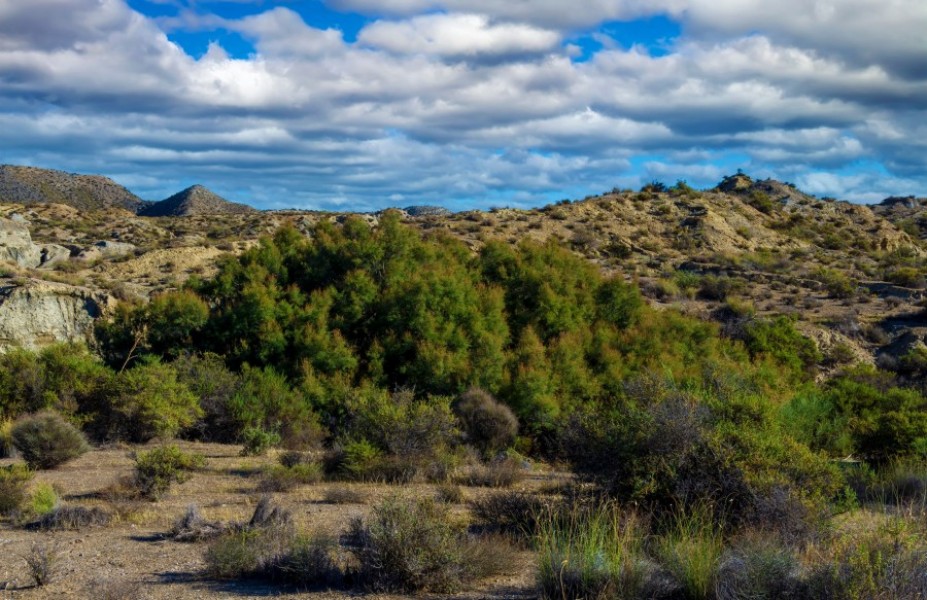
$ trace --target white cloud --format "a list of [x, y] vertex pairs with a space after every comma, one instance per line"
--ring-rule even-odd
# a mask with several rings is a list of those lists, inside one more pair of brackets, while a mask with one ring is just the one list
[[[865, 159], [880, 161], [896, 174], [882, 178], [904, 187], [927, 182], [927, 77], [903, 67], [922, 10], [905, 0], [888, 0], [877, 19], [900, 35], [876, 48], [875, 33], [861, 31], [845, 4], [783, 0], [775, 11], [757, 3], [757, 15], [741, 15], [734, 7], [752, 5], [754, 0], [644, 2], [600, 0], [570, 6], [558, 1], [491, 2], [483, 0], [441, 2], [349, 0], [354, 8], [393, 15], [364, 27], [354, 44], [336, 30], [311, 27], [294, 10], [278, 7], [238, 20], [187, 17], [187, 26], [224, 27], [252, 40], [257, 53], [245, 59], [230, 58], [216, 43], [197, 61], [167, 39], [163, 23], [134, 13], [120, 0], [0, 0], [0, 138], [5, 160], [116, 174], [141, 183], [141, 192], [156, 199], [178, 185], [216, 177], [230, 191], [269, 205], [307, 203], [325, 207], [353, 201], [372, 208], [395, 197], [433, 202], [483, 199], [484, 205], [602, 191], [621, 181], [650, 176], [712, 183], [723, 174], [712, 162], [735, 153], [752, 166], [774, 168], [821, 190], [830, 184], [859, 199], [859, 186], [876, 185], [877, 173], [859, 179], [811, 177]], [[652, 57], [644, 48], [602, 48], [587, 62], [574, 62], [564, 44], [564, 28], [661, 11], [676, 15], [694, 31], [676, 42], [667, 56]], [[662, 155], [632, 175], [632, 157]], [[819, 46], [813, 45], [802, 15], [818, 25]], [[858, 34], [859, 47], [848, 48], [842, 23]], [[443, 8], [452, 12], [422, 15], [419, 10]], [[859, 11], [872, 3], [846, 0]]]
[[527, 25], [508, 23], [491, 23], [486, 16], [474, 14], [430, 14], [402, 21], [377, 21], [360, 31], [358, 38], [362, 44], [400, 54], [428, 54], [451, 57], [506, 56], [527, 56], [548, 53], [560, 46], [561, 36], [556, 32]]

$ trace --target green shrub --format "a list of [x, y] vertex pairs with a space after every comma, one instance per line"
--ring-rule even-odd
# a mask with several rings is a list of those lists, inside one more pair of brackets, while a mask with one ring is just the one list
[[25, 417], [14, 423], [11, 433], [12, 443], [30, 467], [34, 469], [49, 469], [54, 468], [85, 453], [89, 447], [82, 433], [56, 413], [47, 412]]
[[443, 502], [449, 504], [458, 504], [462, 502], [464, 498], [463, 490], [458, 485], [450, 483], [445, 483], [437, 485], [435, 492], [435, 497], [439, 502]]
[[660, 537], [656, 543], [656, 552], [661, 564], [677, 582], [687, 598], [694, 600], [710, 600], [714, 598], [717, 574], [723, 550], [721, 527], [715, 523], [714, 509], [694, 507], [680, 510], [673, 520], [667, 533]]
[[171, 365], [153, 361], [147, 361], [118, 375], [107, 398], [101, 398], [99, 404], [93, 408], [88, 426], [96, 437], [103, 439], [123, 439], [134, 442], [143, 443], [157, 437], [168, 439], [176, 436], [180, 431], [193, 425], [202, 414], [197, 398], [188, 387], [178, 380], [176, 369]]
[[0, 515], [8, 515], [21, 509], [27, 497], [26, 487], [35, 474], [24, 465], [16, 464], [0, 468]]
[[804, 336], [795, 327], [795, 321], [789, 317], [782, 316], [772, 319], [755, 319], [744, 326], [741, 336], [753, 358], [768, 356], [788, 368], [797, 378], [811, 371], [824, 359], [814, 340]]
[[510, 448], [514, 443], [518, 432], [518, 420], [510, 409], [496, 400], [490, 393], [478, 388], [472, 388], [459, 397], [452, 407], [459, 420], [467, 442], [488, 458], [503, 450]]
[[261, 456], [267, 453], [268, 450], [280, 443], [281, 438], [278, 433], [269, 431], [254, 427], [247, 427], [241, 432], [242, 445], [241, 456]]
[[705, 299], [719, 301], [724, 301], [733, 293], [739, 290], [743, 287], [743, 283], [739, 280], [724, 276], [704, 275], [699, 282], [699, 296]]
[[658, 597], [663, 585], [655, 568], [646, 558], [641, 545], [643, 537], [640, 526], [633, 516], [620, 515], [613, 507], [586, 509], [577, 508], [558, 515], [551, 515], [541, 521], [537, 543], [539, 556], [538, 583], [541, 598], [548, 600], [561, 600], [565, 598], [586, 598], [600, 600], [615, 598], [630, 599]]
[[191, 471], [203, 468], [207, 460], [201, 455], [182, 452], [177, 446], [169, 445], [139, 453], [134, 456], [135, 467], [134, 476], [134, 486], [140, 496], [146, 499], [155, 500], [167, 492], [172, 483], [182, 483], [188, 479]]
[[823, 284], [828, 293], [834, 298], [849, 298], [855, 295], [858, 288], [858, 282], [841, 272], [836, 270], [822, 267], [816, 270], [812, 275], [813, 278]]
[[452, 520], [445, 505], [429, 499], [405, 500], [391, 498], [374, 507], [367, 523], [357, 518], [351, 524], [349, 536], [354, 545], [353, 550], [359, 565], [358, 577], [361, 582], [372, 589], [408, 592], [451, 592], [459, 589], [468, 581], [490, 575], [500, 567], [510, 566], [485, 560], [487, 547], [468, 538], [463, 524]]
[[40, 483], [34, 487], [32, 491], [30, 504], [29, 508], [32, 515], [42, 517], [52, 512], [58, 507], [60, 500], [56, 491], [52, 485], [45, 483]]

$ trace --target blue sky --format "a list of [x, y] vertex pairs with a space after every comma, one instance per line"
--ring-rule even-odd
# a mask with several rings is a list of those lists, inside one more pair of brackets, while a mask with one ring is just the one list
[[736, 170], [797, 183], [806, 192], [871, 203], [888, 196], [927, 193], [927, 1], [899, 0], [589, 0], [576, 4], [553, 0], [235, 0], [0, 0], [0, 141], [3, 162], [109, 175], [146, 199], [159, 199], [199, 182], [230, 198], [264, 208], [294, 207], [336, 210], [373, 210], [394, 205], [439, 204], [455, 209], [538, 205], [658, 180], [709, 187]]

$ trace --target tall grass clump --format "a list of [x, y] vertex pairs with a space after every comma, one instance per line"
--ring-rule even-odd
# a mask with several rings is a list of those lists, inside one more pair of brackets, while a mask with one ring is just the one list
[[750, 535], [735, 543], [725, 552], [718, 566], [715, 592], [717, 600], [740, 600], [751, 599], [762, 600], [780, 598], [797, 598], [801, 589], [801, 565], [795, 553], [789, 548], [778, 543], [775, 539], [756, 535]]
[[666, 532], [655, 541], [655, 553], [660, 562], [683, 592], [686, 598], [692, 600], [709, 600], [714, 598], [718, 569], [724, 548], [721, 526], [713, 518], [713, 510], [703, 505], [687, 511], [680, 509], [669, 520]]
[[538, 579], [541, 597], [545, 599], [582, 598], [593, 600], [646, 598], [654, 595], [660, 583], [656, 568], [645, 557], [642, 544], [645, 532], [634, 515], [624, 515], [614, 506], [607, 505], [596, 508], [572, 508], [560, 514], [552, 514], [540, 523], [537, 541], [539, 557]]

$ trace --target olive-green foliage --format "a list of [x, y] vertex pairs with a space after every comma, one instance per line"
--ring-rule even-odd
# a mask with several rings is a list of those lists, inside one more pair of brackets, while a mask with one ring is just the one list
[[[323, 436], [320, 426], [307, 397], [291, 387], [283, 375], [271, 368], [251, 368], [246, 365], [242, 372], [240, 385], [229, 400], [227, 411], [247, 448], [253, 448], [260, 454], [270, 446], [281, 442], [290, 449], [307, 449], [319, 443]], [[277, 438], [272, 441], [269, 436]]]
[[46, 483], [42, 483], [35, 486], [32, 492], [30, 501], [29, 512], [36, 517], [43, 517], [58, 508], [60, 501], [58, 494], [52, 485]]
[[234, 410], [232, 399], [240, 389], [242, 383], [240, 374], [233, 372], [226, 366], [223, 358], [214, 353], [184, 355], [172, 363], [177, 372], [178, 380], [187, 386], [198, 399], [203, 415], [193, 427], [192, 432], [201, 440], [230, 443], [237, 441], [241, 427]]
[[151, 353], [174, 358], [186, 352], [193, 346], [193, 338], [204, 326], [209, 314], [208, 305], [197, 295], [189, 290], [177, 290], [158, 295], [145, 305], [120, 304], [110, 319], [98, 321], [95, 330], [103, 355], [112, 366], [120, 368], [128, 364], [132, 359], [145, 353]]
[[156, 437], [169, 438], [176, 436], [182, 430], [193, 425], [202, 414], [197, 398], [186, 385], [178, 380], [177, 372], [173, 365], [155, 360], [147, 361], [119, 374], [115, 377], [107, 396], [101, 397], [96, 405], [88, 408], [90, 412], [88, 426], [95, 436], [102, 439], [124, 439], [136, 442], [146, 442]]
[[189, 478], [190, 472], [205, 466], [207, 460], [202, 455], [186, 453], [180, 450], [177, 446], [171, 445], [156, 448], [149, 451], [137, 453], [134, 457], [135, 466], [134, 477], [135, 489], [142, 498], [155, 500], [167, 492], [173, 482], [182, 483]]
[[622, 515], [612, 506], [590, 508], [575, 507], [560, 513], [547, 513], [535, 518], [540, 519], [537, 543], [539, 556], [538, 583], [541, 598], [545, 600], [560, 600], [564, 598], [586, 598], [594, 600], [622, 599], [633, 600], [662, 597], [656, 569], [643, 552], [644, 533], [639, 523], [631, 516]]
[[793, 319], [783, 316], [772, 319], [755, 319], [744, 325], [741, 336], [753, 358], [767, 356], [773, 358], [797, 377], [812, 370], [823, 358], [814, 341], [804, 336], [796, 330]]
[[7, 418], [15, 418], [21, 415], [53, 408], [65, 414], [75, 414], [81, 403], [98, 392], [105, 384], [109, 374], [103, 365], [82, 345], [51, 345], [38, 353], [20, 349], [9, 352], [0, 356], [0, 414]]
[[850, 298], [856, 293], [858, 286], [858, 282], [851, 278], [843, 272], [823, 267], [816, 270], [812, 275], [813, 278], [822, 283], [829, 294], [835, 298]]
[[85, 453], [89, 447], [82, 433], [57, 413], [46, 412], [24, 417], [14, 424], [11, 433], [13, 445], [32, 469], [52, 469]]
[[409, 390], [390, 394], [383, 392], [359, 395], [348, 401], [347, 410], [354, 417], [346, 423], [341, 470], [346, 474], [358, 479], [409, 480], [422, 477], [436, 479], [444, 478], [455, 461], [455, 450], [460, 436], [448, 397], [432, 397], [417, 400]]
[[21, 509], [27, 495], [26, 486], [35, 474], [23, 464], [15, 464], [0, 468], [0, 515], [7, 515]]
[[682, 387], [671, 381], [649, 378], [630, 383], [625, 401], [621, 407], [589, 409], [579, 415], [565, 433], [564, 446], [577, 472], [602, 484], [619, 500], [634, 502], [652, 509], [657, 514], [671, 513], [679, 506], [699, 502], [716, 510], [715, 519], [729, 528], [754, 523], [795, 535], [812, 526], [820, 508], [840, 490], [841, 475], [827, 460], [793, 439], [779, 423], [773, 406], [742, 382], [710, 378], [703, 388]]
[[[415, 389], [420, 396], [456, 395], [475, 385], [484, 388], [525, 418], [528, 432], [548, 430], [563, 408], [608, 394], [607, 383], [625, 372], [626, 337], [648, 312], [635, 288], [618, 279], [605, 279], [594, 265], [554, 243], [524, 242], [516, 248], [490, 241], [476, 256], [461, 242], [442, 236], [427, 237], [401, 224], [397, 213], [387, 213], [374, 229], [359, 218], [349, 218], [340, 226], [327, 222], [317, 225], [308, 237], [286, 227], [239, 257], [226, 258], [215, 280], [195, 283], [181, 295], [164, 296], [151, 306], [125, 309], [99, 328], [101, 343], [114, 366], [124, 361], [134, 344], [136, 354], [152, 353], [169, 358], [188, 350], [214, 351], [236, 369], [248, 363], [255, 370], [272, 367], [291, 381], [302, 381], [302, 390], [325, 423], [339, 421], [344, 413], [332, 396], [351, 395], [350, 388]], [[209, 309], [208, 319], [200, 326], [203, 306]]]
[[811, 391], [798, 396], [784, 408], [786, 418], [796, 416], [795, 424], [797, 436], [813, 447], [821, 449], [836, 457], [851, 455], [879, 464], [906, 457], [927, 457], [927, 399], [917, 391], [896, 386], [873, 368], [860, 366], [832, 379], [819, 391]]

